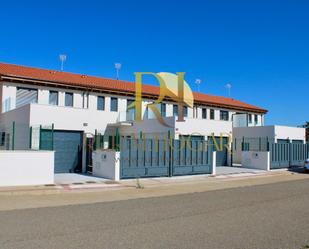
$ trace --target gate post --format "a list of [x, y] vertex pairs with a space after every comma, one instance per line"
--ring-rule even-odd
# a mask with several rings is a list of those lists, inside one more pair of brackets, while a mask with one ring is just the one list
[[171, 135], [169, 130], [168, 132], [168, 145], [169, 161], [169, 177], [172, 177], [173, 175], [173, 157], [174, 143], [174, 139], [171, 139]]
[[211, 166], [210, 164], [211, 168], [212, 166], [211, 175], [215, 176], [216, 175], [217, 159], [216, 161], [217, 152], [213, 150], [209, 147], [208, 149], [209, 151], [209, 155], [211, 159]]
[[12, 126], [12, 150], [15, 150], [15, 128], [16, 124], [15, 126], [15, 121], [13, 121]]

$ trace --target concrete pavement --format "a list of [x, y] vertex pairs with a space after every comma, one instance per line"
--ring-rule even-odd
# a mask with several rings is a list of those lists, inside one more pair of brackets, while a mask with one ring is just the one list
[[184, 248], [237, 249], [301, 249], [309, 244], [309, 179], [293, 180], [262, 185], [250, 185], [220, 190], [180, 195], [92, 204], [55, 207], [5, 211], [0, 212], [0, 241], [2, 249], [32, 249], [39, 248], [52, 249], [107, 248], [161, 248], [175, 248], [180, 249]]
[[166, 196], [209, 191], [229, 188], [233, 188], [267, 184], [278, 182], [291, 181], [302, 179], [309, 179], [309, 174], [296, 174], [286, 171], [276, 171], [265, 175], [241, 176], [234, 176], [215, 177], [201, 176], [166, 178], [140, 179], [139, 182], [145, 188], [141, 189], [136, 188], [137, 183], [136, 180], [129, 180], [123, 181], [117, 186], [93, 188], [69, 189], [52, 189], [48, 186], [47, 189], [32, 189], [25, 191], [0, 192], [0, 210], [7, 210], [31, 208], [70, 205], [93, 203], [143, 198]]

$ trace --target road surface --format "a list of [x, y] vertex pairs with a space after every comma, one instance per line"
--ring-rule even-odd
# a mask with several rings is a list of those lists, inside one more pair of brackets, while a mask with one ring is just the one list
[[274, 249], [301, 249], [309, 245], [309, 180], [299, 180], [272, 184], [246, 187], [190, 194], [102, 203], [6, 211], [0, 211], [0, 249], [18, 249], [53, 248], [65, 249], [94, 248], [107, 249], [120, 248], [179, 248], [242, 249]]

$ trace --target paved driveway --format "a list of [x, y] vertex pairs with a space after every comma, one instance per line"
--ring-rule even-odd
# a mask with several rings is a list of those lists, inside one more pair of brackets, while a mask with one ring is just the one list
[[242, 167], [233, 167], [225, 166], [221, 166], [216, 168], [216, 175], [223, 175], [240, 174], [260, 174], [267, 173], [267, 171], [255, 169], [253, 169]]
[[106, 179], [89, 175], [73, 173], [57, 173], [54, 175], [55, 183], [56, 184], [72, 184], [87, 183], [91, 182], [100, 183], [105, 182], [108, 180]]

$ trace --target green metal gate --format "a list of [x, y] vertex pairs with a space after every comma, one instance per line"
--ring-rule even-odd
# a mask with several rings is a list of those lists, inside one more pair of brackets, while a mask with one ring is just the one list
[[211, 173], [212, 167], [212, 150], [210, 145], [209, 147], [206, 141], [199, 141], [169, 140], [143, 139], [122, 138], [120, 144], [120, 158], [121, 178], [154, 177], [174, 176], [196, 174], [207, 174]]
[[309, 144], [293, 143], [286, 143], [280, 142], [278, 143], [274, 143], [270, 144], [270, 153], [271, 169], [286, 168], [292, 166], [302, 166], [304, 162], [308, 157], [309, 159]]

